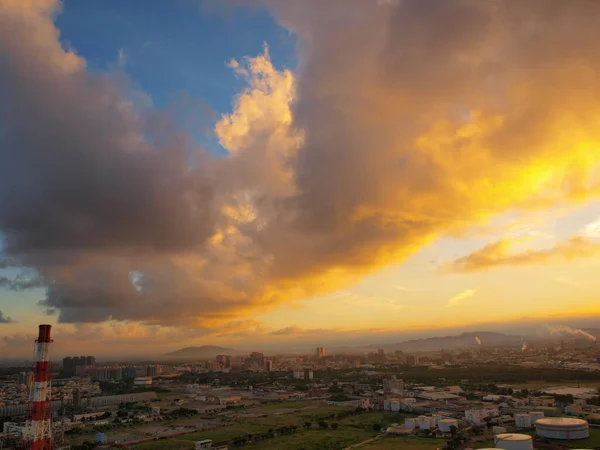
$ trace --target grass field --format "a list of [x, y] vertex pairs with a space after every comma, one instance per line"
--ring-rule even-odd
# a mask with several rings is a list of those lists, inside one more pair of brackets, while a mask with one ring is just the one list
[[[211, 439], [215, 442], [224, 442], [249, 435], [265, 433], [271, 429], [275, 431], [281, 426], [298, 425], [297, 433], [282, 435], [260, 441], [245, 444], [243, 448], [258, 450], [263, 449], [301, 450], [318, 449], [338, 450], [360, 443], [376, 436], [380, 436], [380, 432], [374, 431], [374, 424], [380, 424], [384, 429], [393, 423], [402, 423], [405, 417], [397, 413], [383, 412], [366, 413], [341, 419], [329, 418], [325, 420], [330, 424], [337, 423], [339, 427], [337, 430], [318, 428], [317, 419], [348, 409], [345, 408], [325, 405], [319, 401], [304, 401], [300, 402], [285, 402], [260, 405], [247, 410], [233, 412], [226, 418], [220, 417], [226, 425], [214, 429], [195, 432], [177, 437], [138, 444], [132, 447], [141, 450], [154, 450], [189, 449], [196, 440]], [[428, 450], [437, 448], [433, 440], [425, 442], [413, 439], [406, 441], [406, 444], [416, 445], [415, 450]], [[313, 422], [312, 429], [303, 430], [303, 424], [308, 421]], [[394, 442], [392, 438], [378, 439], [382, 445]], [[263, 413], [267, 417], [257, 417]], [[384, 449], [393, 447], [380, 447]], [[407, 450], [413, 450], [410, 446]]]
[[[586, 388], [589, 387], [596, 388], [600, 388], [600, 382], [596, 381], [582, 381], [578, 383], [572, 380], [563, 382], [559, 381], [527, 381], [526, 383], [522, 383], [506, 384], [506, 386], [510, 387], [514, 390], [515, 389], [525, 389], [534, 390], [544, 388], [548, 388], [560, 386], [571, 387], [575, 388], [578, 387]], [[503, 384], [502, 382], [497, 384]]]
[[434, 450], [441, 449], [446, 443], [446, 441], [441, 439], [424, 439], [408, 437], [383, 437], [371, 443], [366, 444], [363, 446], [357, 447], [361, 450], [394, 450], [398, 449], [407, 450]]
[[243, 449], [262, 450], [299, 450], [303, 449], [308, 450], [319, 449], [340, 450], [346, 447], [363, 441], [371, 438], [378, 433], [361, 429], [345, 428], [340, 427], [338, 430], [318, 430], [302, 431], [292, 435], [281, 436], [260, 442], [244, 445]]

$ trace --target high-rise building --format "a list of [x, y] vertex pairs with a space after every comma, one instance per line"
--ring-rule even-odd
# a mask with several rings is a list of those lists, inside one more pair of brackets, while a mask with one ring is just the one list
[[406, 355], [406, 364], [412, 366], [419, 365], [419, 356], [417, 355]]
[[265, 358], [263, 353], [257, 352], [252, 352], [246, 360], [245, 364], [248, 369], [255, 370], [265, 370]]
[[149, 365], [147, 366], [146, 367], [146, 376], [151, 377], [157, 377], [159, 374], [160, 376], [160, 366], [156, 365]]
[[67, 357], [63, 358], [63, 372], [68, 375], [74, 375], [77, 371], [77, 367], [90, 367], [95, 366], [95, 356], [81, 356], [79, 357]]
[[273, 372], [273, 361], [271, 360], [266, 360], [265, 363], [266, 371], [269, 372]]
[[317, 359], [318, 358], [323, 358], [326, 356], [326, 352], [324, 347], [317, 347], [316, 352]]
[[26, 386], [28, 388], [30, 388], [33, 382], [34, 377], [33, 376], [33, 372], [22, 372], [18, 374], [18, 384]]
[[132, 366], [127, 367], [123, 368], [123, 377], [126, 378], [136, 378], [137, 376], [137, 368]]
[[216, 358], [216, 362], [221, 363], [223, 368], [230, 368], [231, 366], [231, 355], [217, 355]]

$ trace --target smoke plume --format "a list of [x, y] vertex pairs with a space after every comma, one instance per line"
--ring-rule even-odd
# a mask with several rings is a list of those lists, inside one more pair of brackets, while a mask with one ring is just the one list
[[574, 336], [582, 336], [594, 342], [597, 342], [597, 338], [591, 334], [581, 329], [574, 329], [565, 325], [548, 325], [547, 327], [548, 331], [552, 334], [568, 334]]

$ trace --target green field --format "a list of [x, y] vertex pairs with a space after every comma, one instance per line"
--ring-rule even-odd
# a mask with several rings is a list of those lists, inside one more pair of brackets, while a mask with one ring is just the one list
[[[366, 441], [382, 434], [374, 430], [374, 424], [380, 424], [384, 429], [391, 424], [403, 422], [404, 417], [396, 413], [384, 412], [364, 413], [342, 419], [330, 418], [325, 419], [329, 425], [336, 423], [340, 427], [336, 430], [319, 428], [317, 423], [319, 418], [323, 418], [347, 409], [325, 405], [318, 401], [260, 405], [248, 411], [250, 415], [239, 412], [232, 415], [224, 426], [210, 430], [195, 432], [177, 437], [135, 445], [134, 449], [153, 450], [189, 449], [196, 440], [211, 439], [215, 442], [225, 442], [250, 435], [265, 434], [270, 430], [275, 431], [282, 426], [297, 425], [299, 430], [292, 434], [285, 434], [258, 441], [246, 443], [243, 448], [259, 450], [264, 449], [300, 450], [319, 449], [337, 450]], [[436, 448], [432, 440], [425, 443], [415, 440], [405, 442], [418, 445], [415, 450], [427, 450]], [[306, 421], [312, 422], [312, 427], [306, 431], [303, 426]], [[395, 440], [385, 438], [381, 443], [384, 445]], [[253, 414], [266, 414], [266, 417], [253, 417]]]
[[423, 439], [408, 437], [383, 437], [371, 443], [366, 444], [363, 446], [357, 447], [361, 450], [394, 450], [398, 449], [407, 450], [437, 450], [443, 448], [447, 441], [440, 439]]
[[269, 449], [278, 450], [311, 450], [324, 449], [339, 450], [351, 445], [358, 443], [373, 437], [376, 433], [358, 429], [341, 429], [335, 430], [317, 430], [303, 431], [287, 436], [280, 436], [260, 442], [245, 445], [242, 447], [254, 450], [265, 450]]

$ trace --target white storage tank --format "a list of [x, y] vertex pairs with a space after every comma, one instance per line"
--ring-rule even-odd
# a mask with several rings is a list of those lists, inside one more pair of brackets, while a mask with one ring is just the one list
[[515, 414], [514, 419], [515, 417], [515, 423], [516, 427], [521, 428], [530, 428], [532, 427], [532, 423], [531, 416], [528, 414]]
[[392, 400], [390, 404], [390, 408], [392, 412], [398, 412], [400, 409], [400, 404], [399, 400]]
[[534, 424], [535, 424], [538, 419], [544, 418], [544, 413], [540, 411], [533, 411], [535, 412], [530, 412], [529, 414], [531, 418], [531, 423]]
[[451, 431], [451, 427], [455, 426], [454, 427], [458, 428], [458, 421], [455, 419], [441, 419], [438, 423], [439, 430], [445, 433], [450, 433]]
[[391, 400], [384, 400], [384, 410], [386, 411], [390, 411], [391, 409]]
[[419, 428], [423, 430], [431, 428], [429, 418], [422, 416], [421, 415], [418, 419], [418, 424]]
[[561, 418], [552, 417], [538, 419], [535, 424], [536, 432], [538, 436], [552, 439], [567, 440], [585, 439], [589, 437], [589, 425], [587, 421], [580, 419], [559, 417]]
[[417, 420], [413, 418], [409, 418], [405, 420], [405, 428], [410, 429], [414, 429], [417, 425]]
[[496, 448], [499, 449], [499, 448], [507, 450], [533, 450], [533, 441], [531, 436], [523, 434], [516, 434], [502, 433], [504, 434], [499, 434], [494, 437], [494, 443]]

